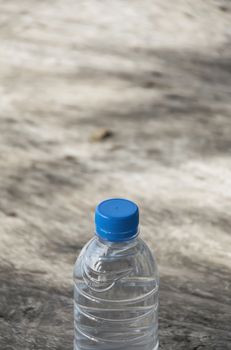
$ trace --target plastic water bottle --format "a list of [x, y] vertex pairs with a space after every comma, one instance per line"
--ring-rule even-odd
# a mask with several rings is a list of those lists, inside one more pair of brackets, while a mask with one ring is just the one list
[[97, 207], [95, 213], [95, 222], [96, 226], [94, 238], [89, 241], [82, 250], [76, 262], [74, 269], [74, 321], [75, 329], [74, 350], [158, 350], [158, 290], [159, 284], [157, 267], [154, 257], [146, 244], [138, 237], [139, 211], [137, 205], [129, 200], [116, 198], [101, 202]]

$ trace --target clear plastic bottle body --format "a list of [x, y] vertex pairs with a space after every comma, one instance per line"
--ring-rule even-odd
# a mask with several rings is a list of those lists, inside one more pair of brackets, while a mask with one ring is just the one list
[[104, 241], [95, 236], [83, 249], [76, 262], [74, 270], [74, 317], [75, 329], [74, 350], [158, 350], [158, 295], [159, 283], [157, 266], [154, 258], [148, 247], [139, 237], [129, 241], [116, 243]]

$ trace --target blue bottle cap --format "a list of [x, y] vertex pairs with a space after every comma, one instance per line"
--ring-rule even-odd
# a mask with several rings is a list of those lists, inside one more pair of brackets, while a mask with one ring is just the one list
[[113, 198], [104, 201], [99, 204], [96, 208], [95, 213], [95, 218], [96, 234], [103, 239], [113, 242], [125, 241], [133, 238], [138, 235], [139, 215], [139, 210], [137, 205], [133, 202], [126, 199], [118, 198]]

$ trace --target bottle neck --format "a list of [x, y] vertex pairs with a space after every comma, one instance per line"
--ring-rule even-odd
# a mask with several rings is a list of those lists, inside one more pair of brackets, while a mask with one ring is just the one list
[[121, 241], [112, 241], [106, 240], [96, 234], [95, 235], [96, 238], [101, 244], [106, 245], [110, 247], [121, 248], [119, 247], [130, 246], [136, 245], [136, 244], [138, 240], [138, 236], [139, 232], [134, 236], [129, 239]]

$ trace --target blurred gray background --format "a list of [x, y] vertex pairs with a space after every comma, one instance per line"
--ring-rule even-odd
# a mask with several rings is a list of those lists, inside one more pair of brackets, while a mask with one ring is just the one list
[[80, 249], [94, 235], [93, 214], [95, 205], [101, 200], [112, 196], [130, 198], [141, 206], [141, 235], [154, 250], [159, 264], [161, 281], [160, 312], [160, 350], [231, 350], [231, 213], [231, 1], [139, 0], [52, 0], [0, 0], [0, 350], [72, 350], [73, 333], [72, 296], [72, 268]]

